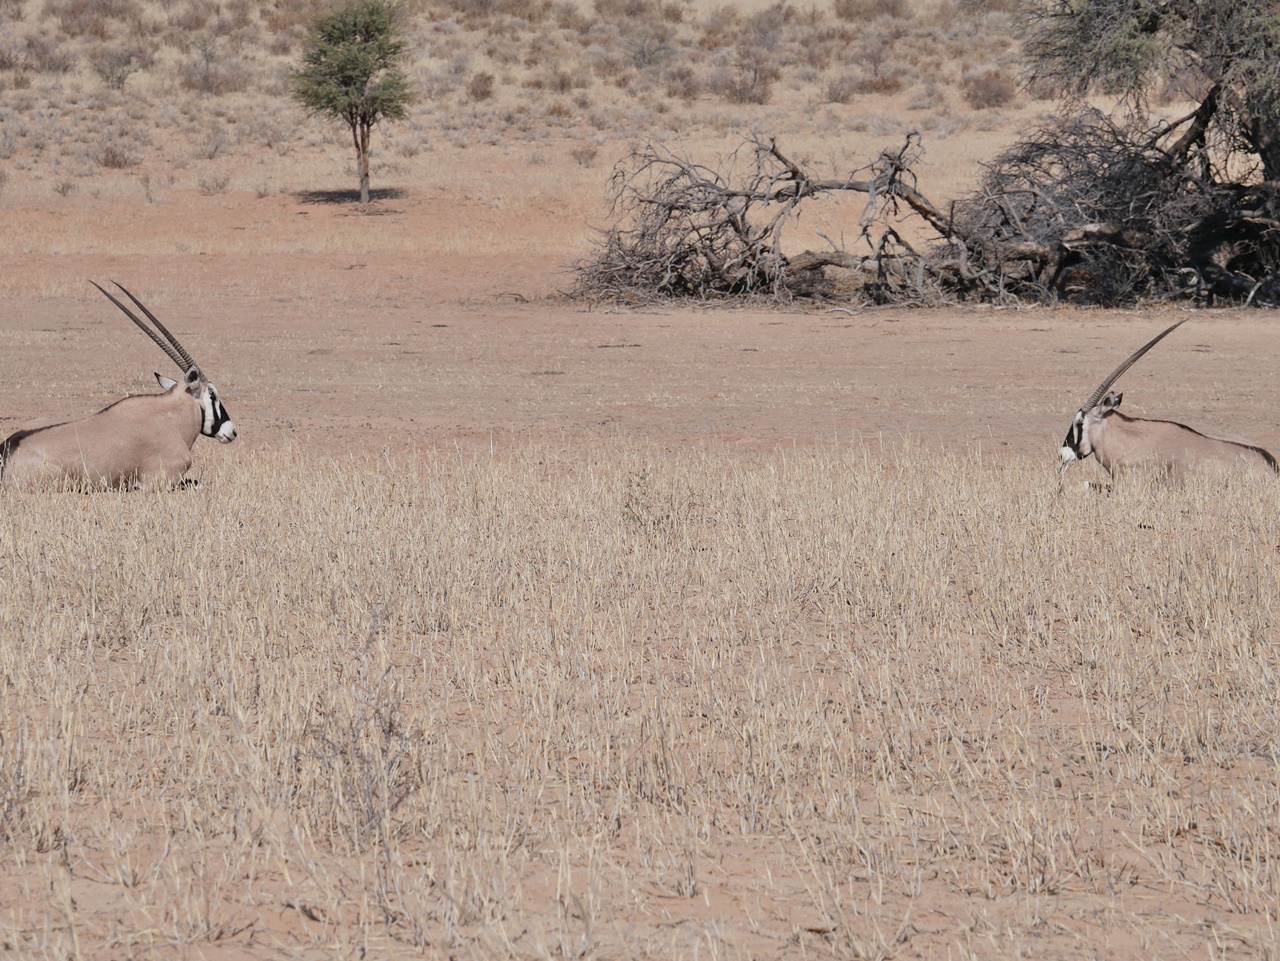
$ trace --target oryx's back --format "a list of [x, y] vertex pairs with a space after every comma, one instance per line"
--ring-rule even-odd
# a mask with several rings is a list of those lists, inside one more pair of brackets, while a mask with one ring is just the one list
[[5, 486], [21, 488], [45, 487], [115, 487], [179, 477], [191, 466], [190, 446], [200, 431], [200, 415], [197, 406], [166, 394], [127, 397], [89, 418], [18, 432], [5, 441], [0, 476]]
[[0, 445], [0, 486], [20, 488], [51, 487], [99, 488], [132, 485], [172, 485], [178, 483], [192, 464], [191, 447], [201, 433], [225, 443], [234, 440], [237, 432], [215, 389], [179, 342], [134, 295], [119, 287], [149, 319], [153, 329], [111, 294], [98, 287], [184, 371], [182, 383], [156, 373], [162, 392], [124, 398], [87, 418], [63, 422], [48, 418], [26, 424]]
[[1277, 461], [1268, 451], [1250, 443], [1214, 437], [1175, 421], [1132, 418], [1113, 410], [1094, 424], [1092, 441], [1093, 450], [1101, 465], [1113, 474], [1119, 469], [1152, 468], [1173, 476], [1214, 475], [1240, 470], [1277, 473]]

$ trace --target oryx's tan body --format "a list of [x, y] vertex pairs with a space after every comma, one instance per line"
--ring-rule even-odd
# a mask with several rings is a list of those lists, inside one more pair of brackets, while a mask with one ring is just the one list
[[1107, 376], [1075, 414], [1060, 451], [1062, 467], [1094, 454], [1103, 468], [1114, 477], [1118, 472], [1131, 469], [1146, 469], [1177, 478], [1195, 474], [1220, 474], [1239, 470], [1277, 472], [1277, 461], [1268, 451], [1247, 442], [1211, 437], [1175, 421], [1132, 418], [1118, 412], [1123, 396], [1109, 390], [1116, 380], [1157, 343], [1182, 324], [1184, 320], [1171, 325], [1135, 352]]
[[1250, 444], [1208, 436], [1178, 422], [1128, 417], [1115, 409], [1119, 404], [1120, 395], [1110, 394], [1086, 415], [1087, 442], [1100, 465], [1112, 475], [1131, 469], [1152, 470], [1176, 478], [1192, 475], [1217, 474], [1225, 471], [1250, 470], [1274, 474], [1278, 468], [1274, 457], [1264, 449]]
[[128, 397], [85, 419], [17, 431], [0, 446], [0, 484], [6, 487], [25, 488], [74, 487], [171, 486], [179, 482], [192, 463], [191, 447], [201, 431], [202, 413], [183, 385], [177, 383], [162, 393]]
[[0, 444], [0, 488], [65, 488], [88, 489], [133, 486], [176, 486], [192, 463], [191, 447], [201, 434], [227, 444], [237, 437], [236, 427], [219, 399], [216, 387], [207, 380], [188, 352], [168, 330], [132, 293], [116, 284], [150, 320], [151, 327], [100, 285], [94, 284], [178, 365], [185, 375], [182, 383], [156, 373], [162, 393], [127, 397], [86, 418], [65, 423], [49, 418], [30, 421]]

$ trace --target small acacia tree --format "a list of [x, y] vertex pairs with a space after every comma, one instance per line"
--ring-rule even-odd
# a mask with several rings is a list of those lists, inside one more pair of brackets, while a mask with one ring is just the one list
[[303, 52], [303, 66], [292, 75], [292, 98], [312, 112], [345, 122], [351, 131], [356, 151], [362, 203], [369, 200], [370, 139], [373, 128], [382, 120], [402, 120], [414, 96], [400, 63], [406, 48], [396, 5], [389, 0], [357, 0], [317, 17]]

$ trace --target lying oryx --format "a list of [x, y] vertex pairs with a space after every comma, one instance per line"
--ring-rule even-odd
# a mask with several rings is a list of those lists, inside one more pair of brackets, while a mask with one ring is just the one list
[[1182, 324], [1185, 320], [1170, 326], [1134, 353], [1105, 379], [1075, 415], [1061, 449], [1062, 468], [1094, 453], [1103, 468], [1114, 477], [1118, 471], [1138, 467], [1152, 469], [1174, 477], [1239, 468], [1277, 471], [1277, 460], [1266, 450], [1246, 443], [1207, 436], [1178, 422], [1127, 417], [1118, 411], [1123, 395], [1109, 391], [1116, 380], [1158, 342]]
[[164, 336], [164, 340], [108, 291], [93, 284], [143, 330], [185, 373], [184, 384], [155, 373], [163, 393], [128, 396], [89, 417], [73, 422], [35, 421], [10, 436], [0, 447], [0, 486], [20, 488], [86, 488], [177, 485], [192, 463], [191, 447], [200, 433], [227, 444], [236, 438], [236, 428], [217, 396], [217, 391], [179, 342], [134, 295], [116, 283]]

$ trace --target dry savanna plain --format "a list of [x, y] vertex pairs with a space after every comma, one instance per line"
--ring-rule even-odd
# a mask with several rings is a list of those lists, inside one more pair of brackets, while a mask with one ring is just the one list
[[[0, 492], [0, 954], [44, 958], [1275, 958], [1280, 951], [1280, 487], [1246, 479], [1168, 487], [1132, 478], [1104, 494], [1093, 462], [1057, 476], [1056, 451], [1072, 413], [1107, 370], [1173, 319], [1189, 322], [1123, 378], [1127, 408], [1280, 447], [1274, 315], [1257, 310], [879, 309], [841, 302], [628, 308], [565, 296], [607, 207], [610, 168], [638, 139], [653, 138], [714, 162], [750, 132], [778, 137], [791, 153], [845, 173], [922, 132], [921, 189], [938, 203], [973, 187], [982, 162], [1055, 107], [1001, 82], [1017, 73], [1010, 11], [995, 2], [673, 3], [411, 2], [409, 74], [422, 95], [406, 120], [376, 132], [371, 204], [356, 203], [348, 136], [290, 105], [286, 79], [314, 5], [304, 0], [0, 0], [0, 435], [37, 416], [81, 417], [128, 393], [146, 392], [169, 362], [87, 283], [120, 280], [171, 326], [215, 383], [241, 431], [234, 445], [196, 442], [193, 490], [90, 494]], [[856, 233], [857, 206], [811, 208], [793, 238], [797, 249]]]

